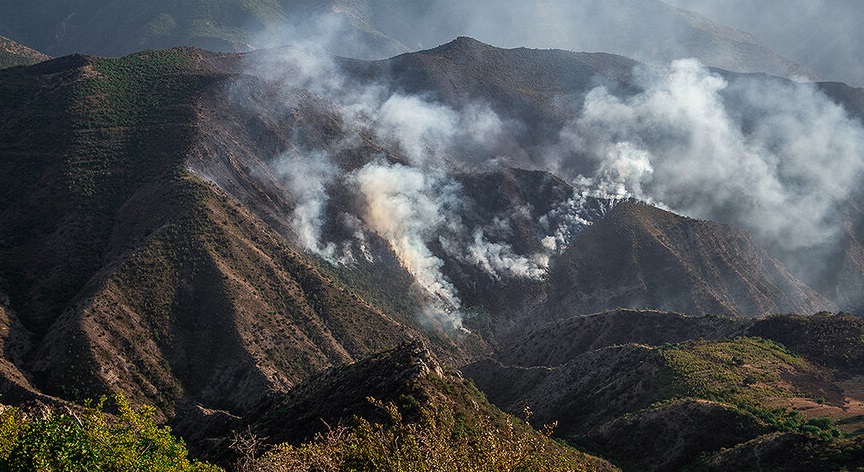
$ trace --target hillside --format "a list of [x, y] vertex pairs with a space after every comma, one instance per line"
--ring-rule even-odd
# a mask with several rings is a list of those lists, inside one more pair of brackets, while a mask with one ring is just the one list
[[[254, 422], [252, 431], [273, 442], [288, 441], [298, 444], [337, 425], [350, 425], [359, 418], [384, 424], [396, 421], [419, 422], [426, 428], [442, 428], [445, 442], [460, 442], [459, 435], [471, 441], [484, 441], [482, 428], [494, 427], [511, 433], [503, 434], [501, 444], [486, 444], [474, 454], [490, 454], [485, 460], [475, 463], [484, 470], [493, 470], [497, 467], [506, 467], [504, 461], [519, 461], [517, 457], [505, 457], [509, 454], [518, 456], [533, 449], [537, 462], [522, 467], [549, 467], [553, 470], [614, 470], [610, 463], [556, 444], [522, 422], [517, 423], [486, 401], [485, 397], [455, 370], [439, 364], [432, 354], [421, 345], [413, 343], [382, 353], [353, 364], [329, 370], [301, 385], [286, 396], [277, 396], [265, 410], [266, 414]], [[380, 405], [392, 404], [398, 409], [401, 419], [397, 420]], [[454, 437], [445, 428], [459, 430]], [[502, 448], [500, 457], [493, 451]]]
[[765, 44], [817, 73], [826, 80], [838, 80], [859, 86], [864, 85], [864, 67], [856, 61], [842, 60], [837, 58], [862, 57], [864, 50], [858, 42], [845, 40], [844, 35], [836, 33], [853, 25], [860, 24], [864, 18], [856, 2], [845, 0], [827, 2], [818, 4], [804, 0], [774, 4], [755, 5], [748, 2], [738, 2], [721, 4], [704, 0], [669, 0], [668, 4], [699, 12], [720, 23], [750, 32], [761, 39]]
[[[487, 102], [498, 115], [520, 121], [520, 128], [506, 130], [512, 140], [508, 145], [517, 147], [507, 151], [510, 157], [539, 161], [536, 148], [552, 140], [571, 112], [579, 106], [579, 97], [599, 82], [626, 91], [633, 91], [632, 76], [635, 61], [622, 56], [603, 53], [581, 53], [559, 50], [540, 50], [523, 48], [503, 49], [463, 36], [432, 49], [397, 56], [387, 60], [370, 62], [349, 60], [339, 61], [343, 70], [370, 83], [384, 82], [390, 90], [419, 95], [429, 94], [431, 98], [457, 110], [474, 102]], [[573, 98], [577, 103], [562, 102], [561, 97]]]
[[[736, 468], [744, 454], [761, 441], [772, 445], [779, 432], [806, 444], [809, 452], [799, 458], [807, 463], [817, 463], [842, 449], [854, 454], [857, 442], [840, 440], [841, 432], [858, 434], [863, 397], [860, 396], [860, 372], [853, 360], [864, 351], [864, 345], [856, 333], [860, 331], [860, 319], [822, 314], [813, 317], [773, 316], [765, 319], [690, 317], [672, 313], [621, 310], [557, 321], [501, 346], [497, 358], [479, 361], [461, 370], [489, 395], [490, 401], [513, 413], [528, 404], [539, 421], [558, 420], [560, 435], [614, 460], [627, 470], [678, 470], [702, 454], [709, 462]], [[765, 458], [765, 468], [787, 463], [781, 457]], [[836, 356], [820, 351], [818, 346], [836, 346]], [[797, 431], [816, 433], [819, 438], [795, 436]], [[773, 340], [788, 342], [789, 349]]]
[[[598, 206], [592, 222], [578, 231], [570, 246], [560, 254], [551, 258], [547, 277], [540, 281], [515, 281], [467, 287], [461, 290], [469, 302], [486, 308], [493, 319], [492, 326], [473, 325], [479, 329], [491, 329], [496, 337], [502, 339], [548, 322], [620, 307], [669, 310], [696, 315], [712, 314], [753, 317], [774, 313], [808, 313], [838, 309], [830, 300], [798, 279], [778, 260], [754, 242], [751, 236], [739, 228], [684, 217], [639, 203], [622, 202], [609, 209]], [[475, 272], [454, 273], [450, 277], [462, 286], [483, 275]], [[611, 336], [620, 335], [619, 331], [610, 329]], [[714, 335], [721, 336], [724, 331], [717, 330]]]
[[588, 313], [618, 306], [662, 309], [695, 314], [722, 314], [752, 316], [768, 313], [808, 313], [836, 309], [829, 300], [808, 287], [785, 269], [782, 263], [757, 246], [747, 233], [737, 228], [680, 217], [646, 205], [622, 202], [605, 218], [580, 235], [562, 256], [562, 264], [550, 267], [550, 310], [565, 313]]
[[[8, 339], [33, 339], [9, 358], [35, 389], [75, 401], [118, 390], [134, 401], [155, 404], [165, 416], [179, 415], [178, 406], [199, 404], [237, 412], [249, 410], [269, 390], [287, 389], [320, 369], [369, 354], [419, 336], [416, 330], [370, 305], [318, 263], [291, 249], [284, 238], [217, 188], [185, 172], [183, 161], [198, 136], [194, 101], [220, 78], [194, 65], [207, 55], [193, 50], [174, 50], [115, 60], [75, 56], [47, 62], [37, 68], [13, 70], [5, 79], [3, 165], [9, 180], [3, 184], [3, 279], [19, 323], [10, 315]], [[8, 383], [19, 386], [20, 376], [13, 369]], [[47, 131], [38, 123], [54, 123]], [[35, 92], [20, 94], [22, 88], [31, 88]]]
[[48, 56], [4, 37], [0, 36], [0, 68], [3, 68], [16, 66], [29, 65], [49, 59]]

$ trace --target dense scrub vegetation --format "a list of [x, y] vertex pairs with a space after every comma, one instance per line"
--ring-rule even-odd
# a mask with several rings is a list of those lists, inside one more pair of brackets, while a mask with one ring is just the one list
[[387, 412], [389, 426], [355, 417], [355, 428], [336, 427], [310, 441], [297, 446], [286, 444], [275, 447], [256, 460], [250, 456], [241, 461], [240, 470], [244, 472], [309, 471], [358, 471], [375, 470], [398, 471], [554, 471], [590, 470], [600, 465], [591, 465], [589, 457], [549, 440], [554, 426], [545, 426], [541, 435], [523, 423], [507, 420], [501, 425], [488, 416], [473, 423], [466, 422], [463, 416], [437, 402], [421, 407], [418, 422], [407, 421], [400, 410], [392, 403], [385, 404], [372, 400], [380, 408]]
[[28, 48], [7, 38], [0, 36], [0, 69], [17, 66], [22, 66], [34, 64], [44, 60], [48, 59], [48, 56]]
[[674, 372], [673, 389], [678, 397], [688, 397], [701, 398], [731, 405], [764, 421], [776, 430], [789, 432], [800, 431], [819, 436], [827, 440], [841, 437], [840, 432], [830, 418], [812, 418], [808, 420], [797, 410], [771, 407], [770, 399], [789, 398], [803, 394], [785, 379], [817, 371], [806, 359], [793, 354], [783, 346], [771, 340], [751, 337], [740, 337], [734, 339], [718, 341], [693, 341], [660, 350], [661, 354]]

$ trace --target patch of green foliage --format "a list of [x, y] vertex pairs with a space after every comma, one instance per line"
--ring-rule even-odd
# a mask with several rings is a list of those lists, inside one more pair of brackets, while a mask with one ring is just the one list
[[756, 416], [777, 430], [789, 432], [798, 431], [815, 435], [827, 440], [840, 437], [841, 433], [829, 418], [814, 418], [807, 421], [798, 411], [768, 406], [768, 400], [796, 396], [797, 392], [790, 390], [791, 386], [785, 383], [782, 376], [795, 371], [808, 369], [809, 365], [806, 360], [789, 352], [785, 347], [773, 341], [756, 337], [741, 337], [730, 340], [714, 341], [693, 341], [672, 346], [668, 345], [660, 349], [661, 355], [671, 370], [669, 378], [671, 396], [682, 398], [691, 397], [706, 399], [731, 405]]
[[169, 428], [156, 425], [153, 420], [153, 408], [143, 407], [135, 411], [119, 393], [113, 398], [120, 416], [112, 417], [103, 412], [104, 399], [94, 406], [63, 412], [54, 410], [42, 415], [27, 413], [17, 408], [6, 408], [0, 415], [0, 471], [127, 471], [136, 470], [159, 471], [188, 471], [215, 472], [221, 470], [216, 466], [189, 460], [184, 443], [173, 436]]
[[740, 337], [732, 340], [714, 341], [695, 341], [660, 350], [662, 357], [674, 372], [675, 387], [681, 394], [741, 406], [748, 405], [755, 406], [762, 405], [766, 398], [790, 397], [793, 393], [781, 386], [781, 372], [805, 367], [806, 361], [792, 354], [775, 342], [759, 338]]
[[5, 51], [0, 50], [0, 69], [18, 66], [24, 66], [34, 64], [40, 61], [24, 56]]
[[836, 426], [833, 419], [826, 417], [819, 417], [817, 418], [811, 418], [799, 427], [800, 431], [812, 434], [826, 440], [830, 440], [842, 437], [842, 434]]
[[67, 161], [67, 177], [74, 193], [112, 208], [129, 190], [135, 183], [149, 180], [173, 166], [169, 160], [178, 160], [186, 141], [184, 135], [193, 119], [193, 113], [189, 103], [209, 79], [190, 72], [189, 56], [178, 50], [148, 51], [122, 58], [99, 58], [92, 62], [93, 73], [78, 83], [73, 93], [71, 112], [76, 118], [72, 123], [74, 152]]

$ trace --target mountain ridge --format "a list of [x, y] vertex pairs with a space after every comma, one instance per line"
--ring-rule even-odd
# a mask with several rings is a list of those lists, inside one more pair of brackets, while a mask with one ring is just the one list
[[6, 37], [0, 36], [0, 68], [3, 68], [16, 66], [29, 65], [49, 59], [49, 56], [18, 43]]
[[[2, 11], [7, 21], [0, 23], [0, 32], [55, 55], [83, 52], [102, 55], [123, 55], [143, 50], [188, 45], [229, 52], [272, 46], [275, 37], [287, 37], [289, 42], [301, 41], [306, 36], [324, 36], [333, 52], [344, 55], [380, 58], [428, 48], [457, 35], [479, 36], [494, 44], [496, 38], [509, 43], [501, 46], [531, 45], [572, 50], [604, 50], [591, 33], [606, 38], [605, 48], [643, 61], [659, 63], [682, 57], [700, 57], [710, 65], [743, 72], [768, 72], [789, 77], [807, 75], [801, 67], [771, 51], [747, 33], [719, 25], [696, 13], [678, 9], [659, 1], [644, 3], [620, 0], [613, 4], [584, 1], [576, 4], [554, 1], [538, 6], [518, 2], [503, 10], [487, 3], [465, 5], [444, 0], [424, 6], [402, 5], [385, 0], [367, 0], [359, 2], [335, 0], [320, 4], [306, 1], [226, 3], [208, 2], [184, 8], [165, 2], [137, 4], [122, 10], [106, 2], [86, 6], [63, 5], [51, 0], [42, 0], [25, 8], [9, 7]], [[466, 20], [473, 11], [487, 9], [489, 20], [472, 24]], [[495, 29], [490, 22], [496, 20], [509, 26], [509, 37], [501, 37], [500, 27]], [[637, 40], [640, 34], [663, 46], [651, 48]], [[565, 22], [585, 25], [583, 34], [576, 28], [565, 28]], [[427, 25], [417, 28], [417, 17], [425, 17]], [[537, 31], [559, 32], [538, 38]], [[666, 28], [650, 28], [656, 22], [667, 24]], [[38, 11], [51, 11], [50, 15], [36, 15]]]

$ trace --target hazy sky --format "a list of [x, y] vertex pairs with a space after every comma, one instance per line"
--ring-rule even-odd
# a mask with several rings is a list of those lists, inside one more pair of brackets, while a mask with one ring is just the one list
[[[864, 87], [864, 43], [858, 41], [860, 26], [864, 20], [864, 0], [726, 0], [510, 0], [503, 2], [492, 0], [429, 0], [422, 2], [386, 0], [338, 1], [334, 10], [356, 29], [334, 37], [345, 44], [333, 45], [334, 52], [354, 57], [381, 58], [403, 52], [432, 48], [461, 36], [468, 36], [499, 47], [529, 47], [617, 53], [651, 64], [668, 65], [672, 60], [695, 57], [706, 65], [742, 72], [766, 72], [773, 75], [838, 80]], [[682, 15], [669, 5], [694, 11], [703, 16]], [[294, 26], [294, 32], [306, 39], [309, 35], [306, 28]], [[766, 48], [753, 47], [750, 43], [755, 35]], [[273, 37], [279, 42], [285, 42], [286, 35], [281, 31]], [[787, 58], [805, 67], [799, 68], [782, 58]], [[364, 49], [357, 46], [370, 42]]]
[[824, 80], [843, 81], [858, 87], [864, 86], [864, 44], [861, 40], [864, 22], [864, 0], [723, 0], [664, 0], [671, 5], [699, 12], [716, 22], [752, 33], [768, 46], [814, 71]]

